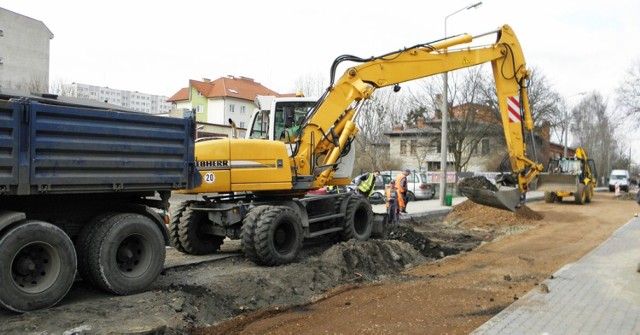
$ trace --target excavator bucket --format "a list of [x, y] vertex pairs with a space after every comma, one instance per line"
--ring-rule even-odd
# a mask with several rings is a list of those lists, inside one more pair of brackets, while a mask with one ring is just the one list
[[520, 189], [518, 188], [502, 186], [499, 188], [485, 177], [481, 176], [476, 176], [474, 177], [464, 178], [458, 182], [458, 188], [468, 199], [476, 203], [496, 208], [515, 212], [516, 207], [519, 205], [521, 193]]
[[578, 183], [580, 183], [578, 175], [566, 174], [542, 174], [542, 173], [538, 175], [536, 191], [545, 192], [545, 191], [552, 192], [576, 192]]
[[502, 186], [498, 191], [466, 187], [459, 187], [462, 194], [472, 201], [479, 204], [509, 211], [515, 212], [520, 202], [521, 192], [518, 188]]

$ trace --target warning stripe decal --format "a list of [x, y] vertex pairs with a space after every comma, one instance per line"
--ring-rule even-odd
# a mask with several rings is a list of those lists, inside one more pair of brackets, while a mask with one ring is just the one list
[[521, 123], [520, 106], [519, 97], [515, 96], [511, 96], [507, 98], [508, 111], [509, 121], [511, 123]]

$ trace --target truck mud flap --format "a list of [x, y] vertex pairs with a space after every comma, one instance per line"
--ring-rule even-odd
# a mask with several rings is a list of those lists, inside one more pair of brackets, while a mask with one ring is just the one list
[[579, 183], [579, 175], [546, 174], [539, 174], [538, 177], [536, 191], [547, 192], [572, 192], [572, 193], [577, 191], [577, 186]]
[[481, 189], [466, 187], [458, 187], [462, 194], [475, 203], [500, 209], [515, 212], [516, 208], [520, 202], [521, 193], [519, 188], [506, 187], [502, 186], [498, 191], [494, 191], [486, 189]]

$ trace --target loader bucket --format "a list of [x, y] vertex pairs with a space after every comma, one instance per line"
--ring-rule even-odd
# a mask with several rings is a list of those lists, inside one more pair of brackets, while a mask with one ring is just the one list
[[470, 200], [479, 204], [509, 211], [515, 212], [520, 202], [521, 192], [519, 188], [502, 186], [501, 188], [496, 191], [488, 189], [475, 188], [469, 187], [459, 187], [459, 190]]
[[578, 183], [580, 183], [578, 175], [564, 174], [539, 174], [538, 177], [536, 191], [559, 192], [576, 192]]

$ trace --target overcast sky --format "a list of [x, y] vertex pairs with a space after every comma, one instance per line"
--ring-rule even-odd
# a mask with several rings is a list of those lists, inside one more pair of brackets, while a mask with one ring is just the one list
[[[81, 83], [169, 96], [188, 85], [188, 79], [217, 78], [228, 75], [249, 77], [269, 88], [282, 93], [294, 91], [296, 79], [305, 76], [321, 76], [327, 79], [332, 61], [342, 53], [364, 57], [375, 56], [420, 43], [433, 41], [444, 36], [445, 17], [476, 1], [346, 1], [342, 0], [304, 1], [277, 0], [267, 1], [201, 1], [183, 0], [178, 2], [57, 0], [0, 0], [1, 7], [44, 22], [55, 36], [51, 43], [50, 81]], [[640, 0], [597, 1], [593, 0], [544, 0], [534, 1], [484, 0], [480, 8], [462, 11], [447, 18], [447, 35], [466, 33], [475, 35], [493, 30], [504, 24], [509, 24], [520, 40], [528, 65], [542, 71], [554, 89], [567, 98], [570, 105], [580, 101], [575, 93], [598, 91], [614, 106], [614, 92], [633, 60], [640, 60]]]

